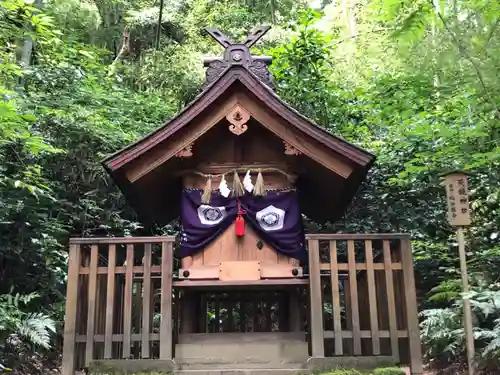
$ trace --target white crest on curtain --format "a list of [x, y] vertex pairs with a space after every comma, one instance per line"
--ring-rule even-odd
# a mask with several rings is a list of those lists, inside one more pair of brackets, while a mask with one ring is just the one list
[[283, 229], [285, 216], [285, 211], [271, 205], [261, 210], [256, 213], [256, 218], [258, 223], [264, 231], [271, 231]]
[[215, 225], [221, 222], [226, 216], [226, 212], [225, 207], [215, 207], [207, 205], [200, 205], [197, 211], [200, 222], [204, 225]]

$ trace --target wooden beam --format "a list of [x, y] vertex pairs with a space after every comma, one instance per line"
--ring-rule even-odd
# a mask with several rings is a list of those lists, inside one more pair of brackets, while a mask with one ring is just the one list
[[[351, 338], [356, 334], [351, 330], [341, 330], [338, 335], [335, 331], [324, 331], [324, 337], [327, 339], [331, 339], [337, 336], [341, 336], [343, 338]], [[359, 335], [360, 338], [366, 339], [373, 338], [373, 332], [370, 330], [360, 330], [356, 335]], [[388, 330], [381, 330], [377, 332], [377, 337], [382, 338], [390, 338], [392, 333]], [[395, 335], [399, 338], [407, 338], [409, 333], [405, 330], [397, 330]]]
[[270, 286], [280, 286], [286, 288], [298, 285], [307, 285], [309, 282], [305, 279], [270, 279], [264, 280], [235, 280], [231, 281], [209, 280], [190, 280], [174, 281], [172, 285], [176, 288], [210, 288], [210, 289], [235, 287], [240, 288], [252, 288]]
[[[124, 342], [124, 334], [113, 334], [111, 337], [111, 342]], [[101, 343], [106, 341], [106, 335], [97, 334], [93, 336], [94, 343], [95, 342]], [[131, 334], [131, 342], [142, 342], [142, 335], [140, 332], [135, 334]], [[76, 342], [81, 343], [85, 343], [87, 340], [87, 335], [76, 335]], [[160, 333], [152, 333], [149, 338], [150, 341], [160, 341]]]
[[404, 233], [344, 233], [340, 234], [322, 233], [311, 233], [305, 235], [306, 239], [325, 240], [364, 240], [371, 239], [369, 240], [390, 239], [388, 240], [397, 239], [409, 239], [411, 235]]
[[326, 168], [346, 179], [353, 173], [353, 167], [343, 160], [345, 158], [339, 154], [337, 158], [333, 157], [330, 152], [323, 149], [324, 145], [316, 145], [310, 140], [308, 135], [298, 136], [298, 133], [294, 133], [285, 121], [280, 121], [279, 118], [270, 114], [251, 99], [245, 95], [240, 93], [238, 96], [238, 101], [242, 107], [246, 109], [251, 115], [255, 119], [263, 126], [291, 145], [306, 156], [322, 165]]
[[[133, 274], [140, 274], [144, 272], [144, 265], [140, 265], [142, 266], [133, 266], [132, 270]], [[127, 272], [127, 268], [122, 266], [119, 266], [114, 269], [115, 274], [124, 274]], [[97, 267], [97, 274], [108, 274], [108, 267]], [[79, 273], [80, 275], [84, 275], [89, 274], [89, 268], [87, 267], [80, 267], [79, 269]], [[161, 266], [151, 266], [150, 271], [152, 273], [161, 273]]]
[[118, 244], [122, 244], [145, 243], [160, 243], [168, 241], [175, 242], [175, 236], [152, 236], [150, 237], [97, 237], [75, 238], [70, 238], [70, 244], [111, 244], [109, 243]]
[[[383, 263], [373, 263], [369, 266], [376, 270], [385, 270], [387, 266]], [[364, 270], [368, 270], [368, 263], [355, 263], [355, 267], [357, 271]], [[398, 262], [391, 262], [390, 267], [394, 270], [402, 270], [403, 268], [402, 263]], [[345, 263], [340, 263], [336, 266], [338, 271], [349, 271], [349, 265]], [[331, 267], [329, 263], [321, 263], [320, 266], [320, 270], [328, 271]]]
[[159, 148], [155, 150], [151, 150], [139, 160], [132, 163], [131, 167], [127, 169], [126, 174], [127, 179], [131, 182], [136, 181], [174, 156], [188, 145], [193, 143], [226, 116], [226, 115], [237, 103], [235, 96], [226, 101], [222, 106], [214, 108], [208, 115], [198, 120], [197, 124], [193, 126], [192, 131], [187, 132], [174, 142], [172, 142], [166, 147]]

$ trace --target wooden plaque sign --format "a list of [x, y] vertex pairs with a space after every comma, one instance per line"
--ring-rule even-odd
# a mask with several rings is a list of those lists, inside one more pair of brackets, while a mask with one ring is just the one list
[[444, 176], [444, 182], [446, 190], [448, 209], [448, 217], [449, 223], [453, 226], [460, 227], [469, 226], [471, 222], [468, 194], [468, 187], [467, 174], [459, 172], [454, 172]]
[[224, 261], [220, 263], [220, 268], [219, 279], [222, 281], [253, 281], [260, 280], [261, 274], [260, 265], [260, 261]]

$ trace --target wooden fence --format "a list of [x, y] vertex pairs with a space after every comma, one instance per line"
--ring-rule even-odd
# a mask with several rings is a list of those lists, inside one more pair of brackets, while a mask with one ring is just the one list
[[104, 238], [70, 239], [70, 245], [63, 355], [62, 375], [73, 375], [75, 370], [85, 367], [94, 359], [129, 358], [156, 358], [167, 360], [172, 358], [172, 307], [173, 237], [124, 237], [120, 238]]
[[402, 234], [307, 234], [309, 254], [310, 308], [309, 330], [311, 337], [311, 353], [313, 357], [336, 356], [391, 356], [395, 362], [409, 362], [413, 374], [422, 373], [422, 363], [410, 236]]
[[[270, 313], [272, 303], [264, 302], [259, 304], [228, 300], [228, 312], [236, 310], [246, 318], [238, 321], [229, 320], [227, 326], [210, 327], [203, 320], [203, 331], [298, 330], [305, 326], [309, 334], [310, 354], [314, 357], [391, 357], [396, 362], [408, 362], [414, 375], [422, 373], [422, 364], [412, 259], [409, 235], [399, 234], [308, 234], [307, 238], [309, 253], [309, 318], [288, 308], [297, 318], [286, 320], [287, 301], [279, 299], [280, 308]], [[171, 360], [174, 355], [175, 334], [183, 331], [183, 318], [186, 302], [179, 304], [179, 293], [173, 291], [173, 237], [123, 237], [119, 238], [103, 238], [71, 239], [70, 246], [63, 356], [62, 375], [74, 375], [74, 370], [84, 368], [95, 359], [150, 359]], [[214, 300], [205, 300], [202, 311], [210, 307], [220, 312], [221, 304], [216, 294]], [[269, 312], [263, 326], [255, 328], [256, 311]]]

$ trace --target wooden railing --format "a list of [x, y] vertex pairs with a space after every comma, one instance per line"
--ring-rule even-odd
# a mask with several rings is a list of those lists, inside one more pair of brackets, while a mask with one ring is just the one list
[[[307, 234], [309, 257], [310, 306], [311, 311], [309, 326], [312, 356], [315, 357], [351, 355], [356, 356], [391, 356], [396, 363], [402, 360], [409, 363], [414, 374], [422, 373], [422, 363], [410, 237], [404, 234]], [[328, 298], [331, 302], [331, 308], [324, 309], [329, 304]], [[332, 313], [325, 313], [326, 309]]]
[[[182, 313], [173, 292], [173, 237], [124, 237], [110, 238], [71, 239], [70, 246], [63, 356], [62, 375], [74, 375], [74, 370], [86, 367], [95, 359], [149, 359], [171, 360], [174, 353], [175, 332], [179, 331], [177, 314]], [[368, 234], [364, 235], [330, 234], [308, 234], [307, 238], [309, 253], [309, 288], [311, 313], [307, 323], [312, 357], [338, 356], [391, 357], [395, 362], [408, 361], [414, 374], [421, 373], [422, 365], [410, 239], [406, 234]]]
[[173, 247], [174, 237], [123, 237], [121, 238], [89, 238], [70, 239], [70, 245], [63, 355], [62, 375], [73, 375], [76, 369], [86, 367], [96, 358], [108, 359], [115, 358], [149, 358], [153, 357], [167, 360], [172, 358], [172, 279]]

